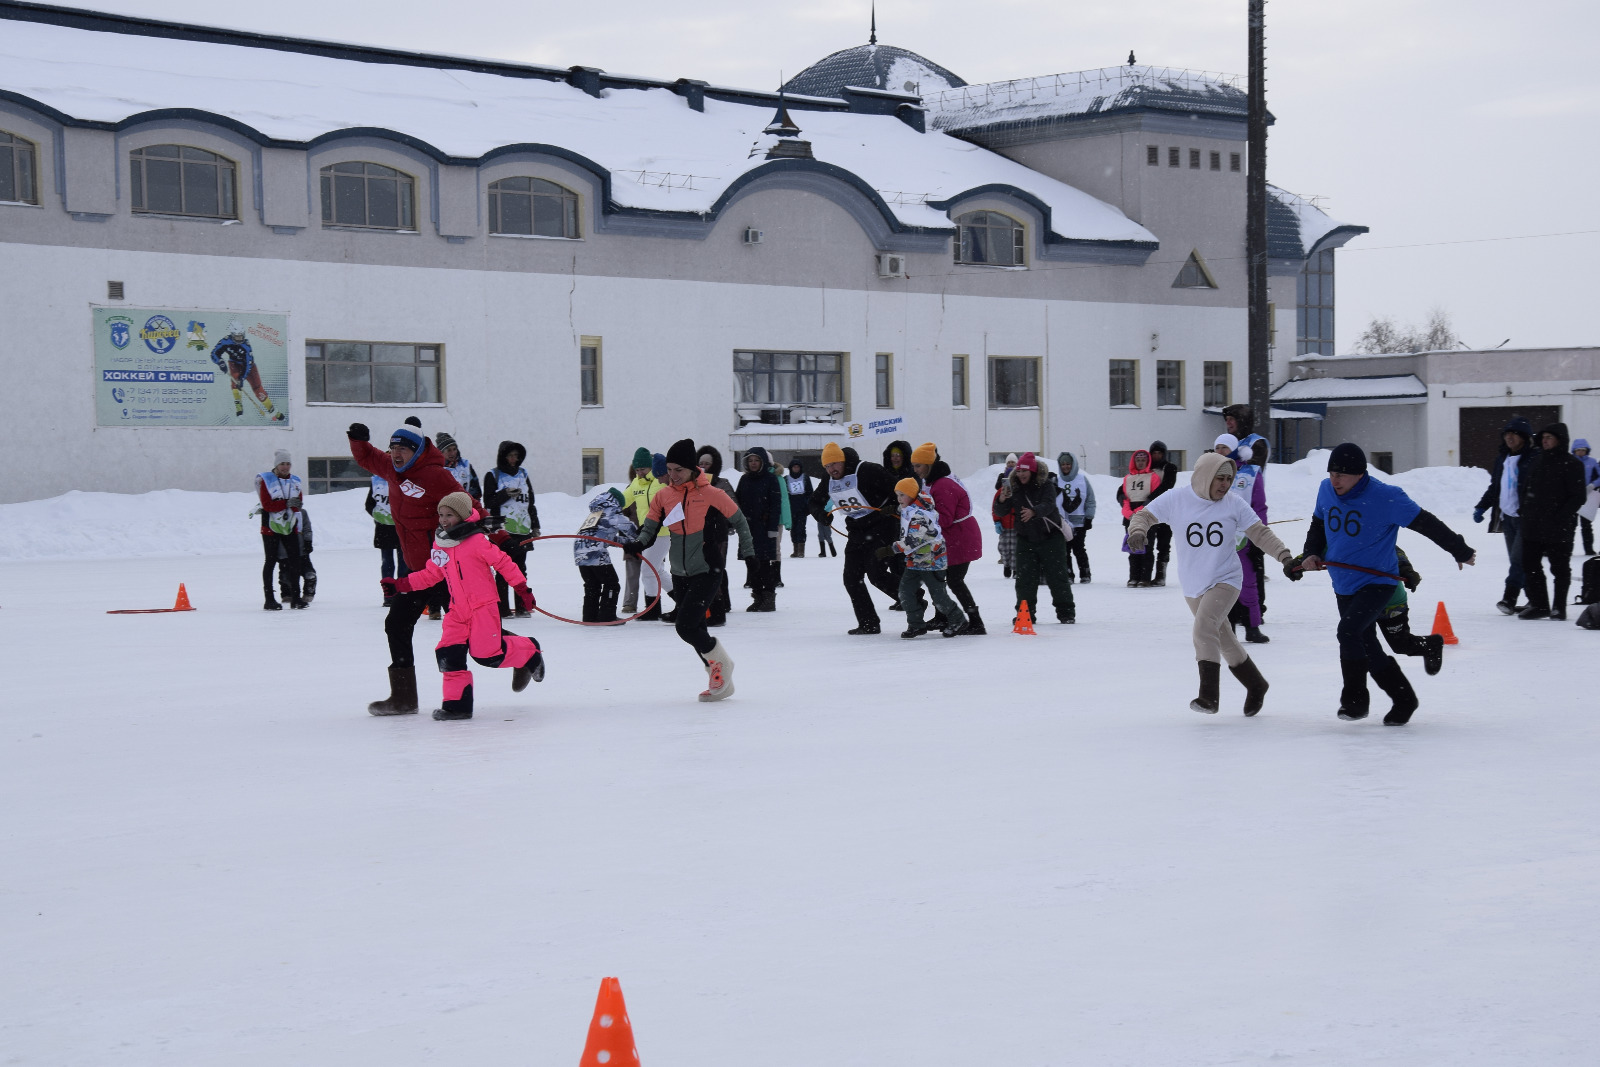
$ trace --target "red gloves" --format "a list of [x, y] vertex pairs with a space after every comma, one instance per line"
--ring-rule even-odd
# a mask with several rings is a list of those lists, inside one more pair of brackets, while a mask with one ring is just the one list
[[518, 604], [523, 610], [531, 612], [536, 606], [536, 599], [526, 584], [514, 586], [512, 590], [516, 597]]
[[413, 592], [410, 574], [395, 579], [395, 589], [399, 592], [406, 593]]

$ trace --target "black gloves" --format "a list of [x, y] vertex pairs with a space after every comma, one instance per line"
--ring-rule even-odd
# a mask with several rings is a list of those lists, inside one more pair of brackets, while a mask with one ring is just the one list
[[1087, 533], [1093, 528], [1093, 517], [1087, 517], [1082, 527], [1083, 532]]
[[351, 424], [347, 431], [347, 437], [352, 440], [366, 442], [370, 442], [370, 432], [367, 426], [358, 422]]
[[623, 543], [623, 549], [626, 556], [637, 558], [641, 556], [646, 547], [640, 541], [634, 540]]
[[1283, 566], [1284, 572], [1287, 578], [1292, 581], [1299, 581], [1303, 576], [1303, 557], [1294, 557], [1283, 561]]

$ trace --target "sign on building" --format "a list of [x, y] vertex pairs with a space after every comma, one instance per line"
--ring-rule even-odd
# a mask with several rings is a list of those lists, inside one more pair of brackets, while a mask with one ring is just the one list
[[283, 315], [209, 309], [176, 310], [96, 307], [92, 311], [97, 425], [102, 426], [289, 427], [288, 400], [287, 317]]

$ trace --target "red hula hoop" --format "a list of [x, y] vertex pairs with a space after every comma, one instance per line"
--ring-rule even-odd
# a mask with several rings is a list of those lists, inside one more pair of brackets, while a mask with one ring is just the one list
[[[567, 618], [548, 612], [535, 604], [534, 610], [554, 620], [581, 626], [615, 626], [634, 621], [655, 608], [660, 602], [663, 589], [659, 572], [652, 563], [641, 555], [637, 557], [653, 572], [658, 588], [657, 595], [644, 610], [626, 619], [620, 619], [613, 622], [587, 622]], [[591, 535], [542, 535], [523, 539], [521, 544], [531, 544], [536, 541], [555, 539], [567, 539], [595, 541], [625, 550], [624, 544]]]

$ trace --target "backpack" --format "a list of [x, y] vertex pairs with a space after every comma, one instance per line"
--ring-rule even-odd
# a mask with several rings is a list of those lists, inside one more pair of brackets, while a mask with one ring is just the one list
[[1593, 605], [1600, 602], [1600, 556], [1590, 558], [1583, 563], [1580, 594], [1576, 603]]
[[1582, 628], [1592, 630], [1600, 630], [1600, 603], [1593, 603], [1588, 605], [1576, 621], [1576, 625]]

